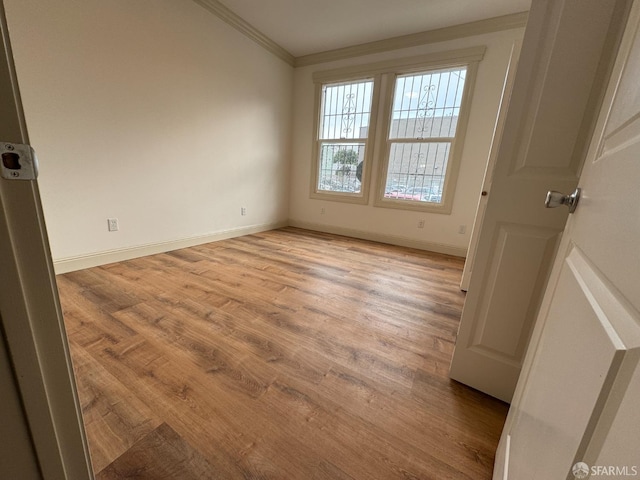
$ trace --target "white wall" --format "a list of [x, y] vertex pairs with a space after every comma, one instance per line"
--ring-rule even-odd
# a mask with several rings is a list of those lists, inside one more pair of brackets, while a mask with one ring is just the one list
[[[53, 256], [59, 272], [287, 223], [463, 255], [469, 241], [503, 81], [512, 42], [524, 33], [519, 29], [293, 69], [191, 0], [5, 0], [15, 57], [31, 139], [40, 159], [40, 185]], [[310, 77], [314, 71], [478, 45], [487, 46], [486, 56], [480, 64], [452, 214], [443, 215], [374, 207], [372, 194], [368, 206], [309, 199], [314, 87]], [[108, 232], [106, 218], [119, 218], [120, 232]], [[426, 219], [425, 228], [417, 229], [419, 219]], [[466, 225], [466, 234], [458, 234], [459, 225]], [[371, 170], [376, 181], [377, 164]], [[239, 215], [244, 205], [248, 215]]]
[[[513, 41], [522, 38], [524, 28], [512, 30], [389, 52], [295, 69], [294, 77], [294, 111], [292, 176], [289, 219], [292, 224], [326, 231], [346, 234], [460, 255], [466, 254], [481, 188], [504, 79]], [[373, 207], [375, 188], [372, 188], [368, 206], [310, 199], [310, 172], [313, 136], [314, 94], [312, 72], [397, 58], [481, 45], [488, 47], [484, 59], [480, 62], [452, 212], [451, 215], [416, 212], [387, 208]], [[372, 187], [375, 183], [378, 165], [374, 163], [372, 170]], [[425, 219], [425, 228], [417, 229], [419, 219]], [[458, 234], [460, 225], [466, 226], [466, 234]], [[385, 134], [379, 131], [376, 137], [380, 138]]]
[[[54, 260], [96, 256], [98, 264], [109, 258], [101, 253], [202, 237], [236, 229], [258, 228], [287, 221], [290, 162], [291, 97], [293, 69], [190, 0], [5, 0], [15, 59], [31, 141], [40, 159], [40, 186]], [[119, 218], [120, 232], [107, 232], [107, 217]], [[241, 205], [247, 208], [247, 216], [240, 216]]]

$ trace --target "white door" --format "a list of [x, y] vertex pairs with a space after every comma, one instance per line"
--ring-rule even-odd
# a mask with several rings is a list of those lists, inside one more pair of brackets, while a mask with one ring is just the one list
[[640, 99], [640, 1], [635, 0], [580, 181], [582, 197], [569, 221], [561, 243], [530, 347], [498, 451], [493, 479], [558, 479], [591, 478], [640, 478]]
[[[92, 476], [69, 357], [40, 201], [37, 181], [0, 178], [0, 344], [0, 400], [0, 433], [3, 452], [0, 456], [0, 479], [88, 479]], [[26, 144], [28, 139], [12, 57], [3, 3], [0, 1], [0, 147], [4, 152], [0, 162], [19, 177], [23, 174], [23, 159], [10, 155], [5, 145]], [[13, 407], [18, 400], [23, 414], [18, 415]], [[4, 461], [8, 452], [12, 455], [8, 462]]]
[[482, 192], [478, 203], [469, 245], [461, 280], [460, 287], [461, 291], [468, 291], [481, 227], [483, 223], [487, 202], [487, 197], [488, 193], [491, 189], [492, 178], [497, 156], [503, 133], [508, 109], [520, 53], [521, 45], [522, 41], [516, 41], [512, 46], [512, 50], [510, 56], [502, 92], [500, 104], [487, 164], [483, 181]]
[[576, 186], [604, 89], [616, 36], [622, 29], [624, 0], [533, 0], [491, 184], [450, 372], [452, 378], [506, 401], [511, 400], [558, 244], [568, 216], [566, 209], [546, 211], [542, 203], [547, 190], [573, 191]]

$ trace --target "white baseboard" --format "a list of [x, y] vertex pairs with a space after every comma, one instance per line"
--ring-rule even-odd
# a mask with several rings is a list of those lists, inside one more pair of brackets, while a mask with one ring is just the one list
[[288, 226], [288, 221], [257, 225], [226, 230], [218, 232], [176, 240], [149, 244], [138, 246], [58, 259], [54, 259], [55, 274], [60, 274], [107, 264], [170, 251], [197, 245], [280, 228]]
[[345, 228], [290, 219], [288, 224], [294, 227], [357, 238], [366, 240], [418, 249], [460, 257], [466, 257], [467, 252], [467, 248], [453, 246], [439, 243], [422, 241], [400, 236], [390, 235]]
[[465, 248], [432, 242], [421, 241], [399, 236], [383, 234], [295, 220], [257, 225], [226, 230], [209, 234], [164, 242], [160, 242], [132, 247], [58, 259], [54, 260], [55, 273], [60, 274], [126, 260], [170, 251], [197, 245], [289, 226], [346, 236], [383, 243], [401, 246], [461, 257], [465, 257], [467, 252]]

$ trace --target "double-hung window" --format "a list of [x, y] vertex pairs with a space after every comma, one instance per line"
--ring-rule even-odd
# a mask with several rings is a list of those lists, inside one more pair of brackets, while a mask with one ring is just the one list
[[467, 66], [458, 66], [451, 68], [426, 70], [414, 73], [396, 75], [390, 104], [387, 108], [388, 115], [384, 161], [384, 192], [377, 202], [381, 206], [397, 206], [403, 208], [436, 209], [444, 207], [444, 193], [451, 189], [455, 166], [451, 161], [459, 123], [467, 74]]
[[314, 176], [312, 193], [340, 198], [340, 200], [358, 203], [366, 203], [365, 188], [371, 147], [369, 139], [372, 133], [372, 113], [375, 83], [373, 78], [362, 78], [344, 82], [320, 84], [320, 112], [317, 120]]
[[[314, 73], [316, 88], [316, 115], [314, 128], [315, 140], [311, 194], [313, 198], [369, 204], [369, 183], [375, 176], [376, 184], [373, 206], [443, 213], [451, 212], [476, 70], [484, 54], [484, 46], [467, 49], [382, 62]], [[377, 134], [383, 138], [374, 142], [377, 122], [381, 125]], [[375, 166], [378, 175], [370, 175]]]

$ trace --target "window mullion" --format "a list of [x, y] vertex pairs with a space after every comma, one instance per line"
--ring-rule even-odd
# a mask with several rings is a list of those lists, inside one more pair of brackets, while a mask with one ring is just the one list
[[418, 138], [387, 138], [387, 142], [390, 143], [453, 143], [456, 137], [440, 137]]

